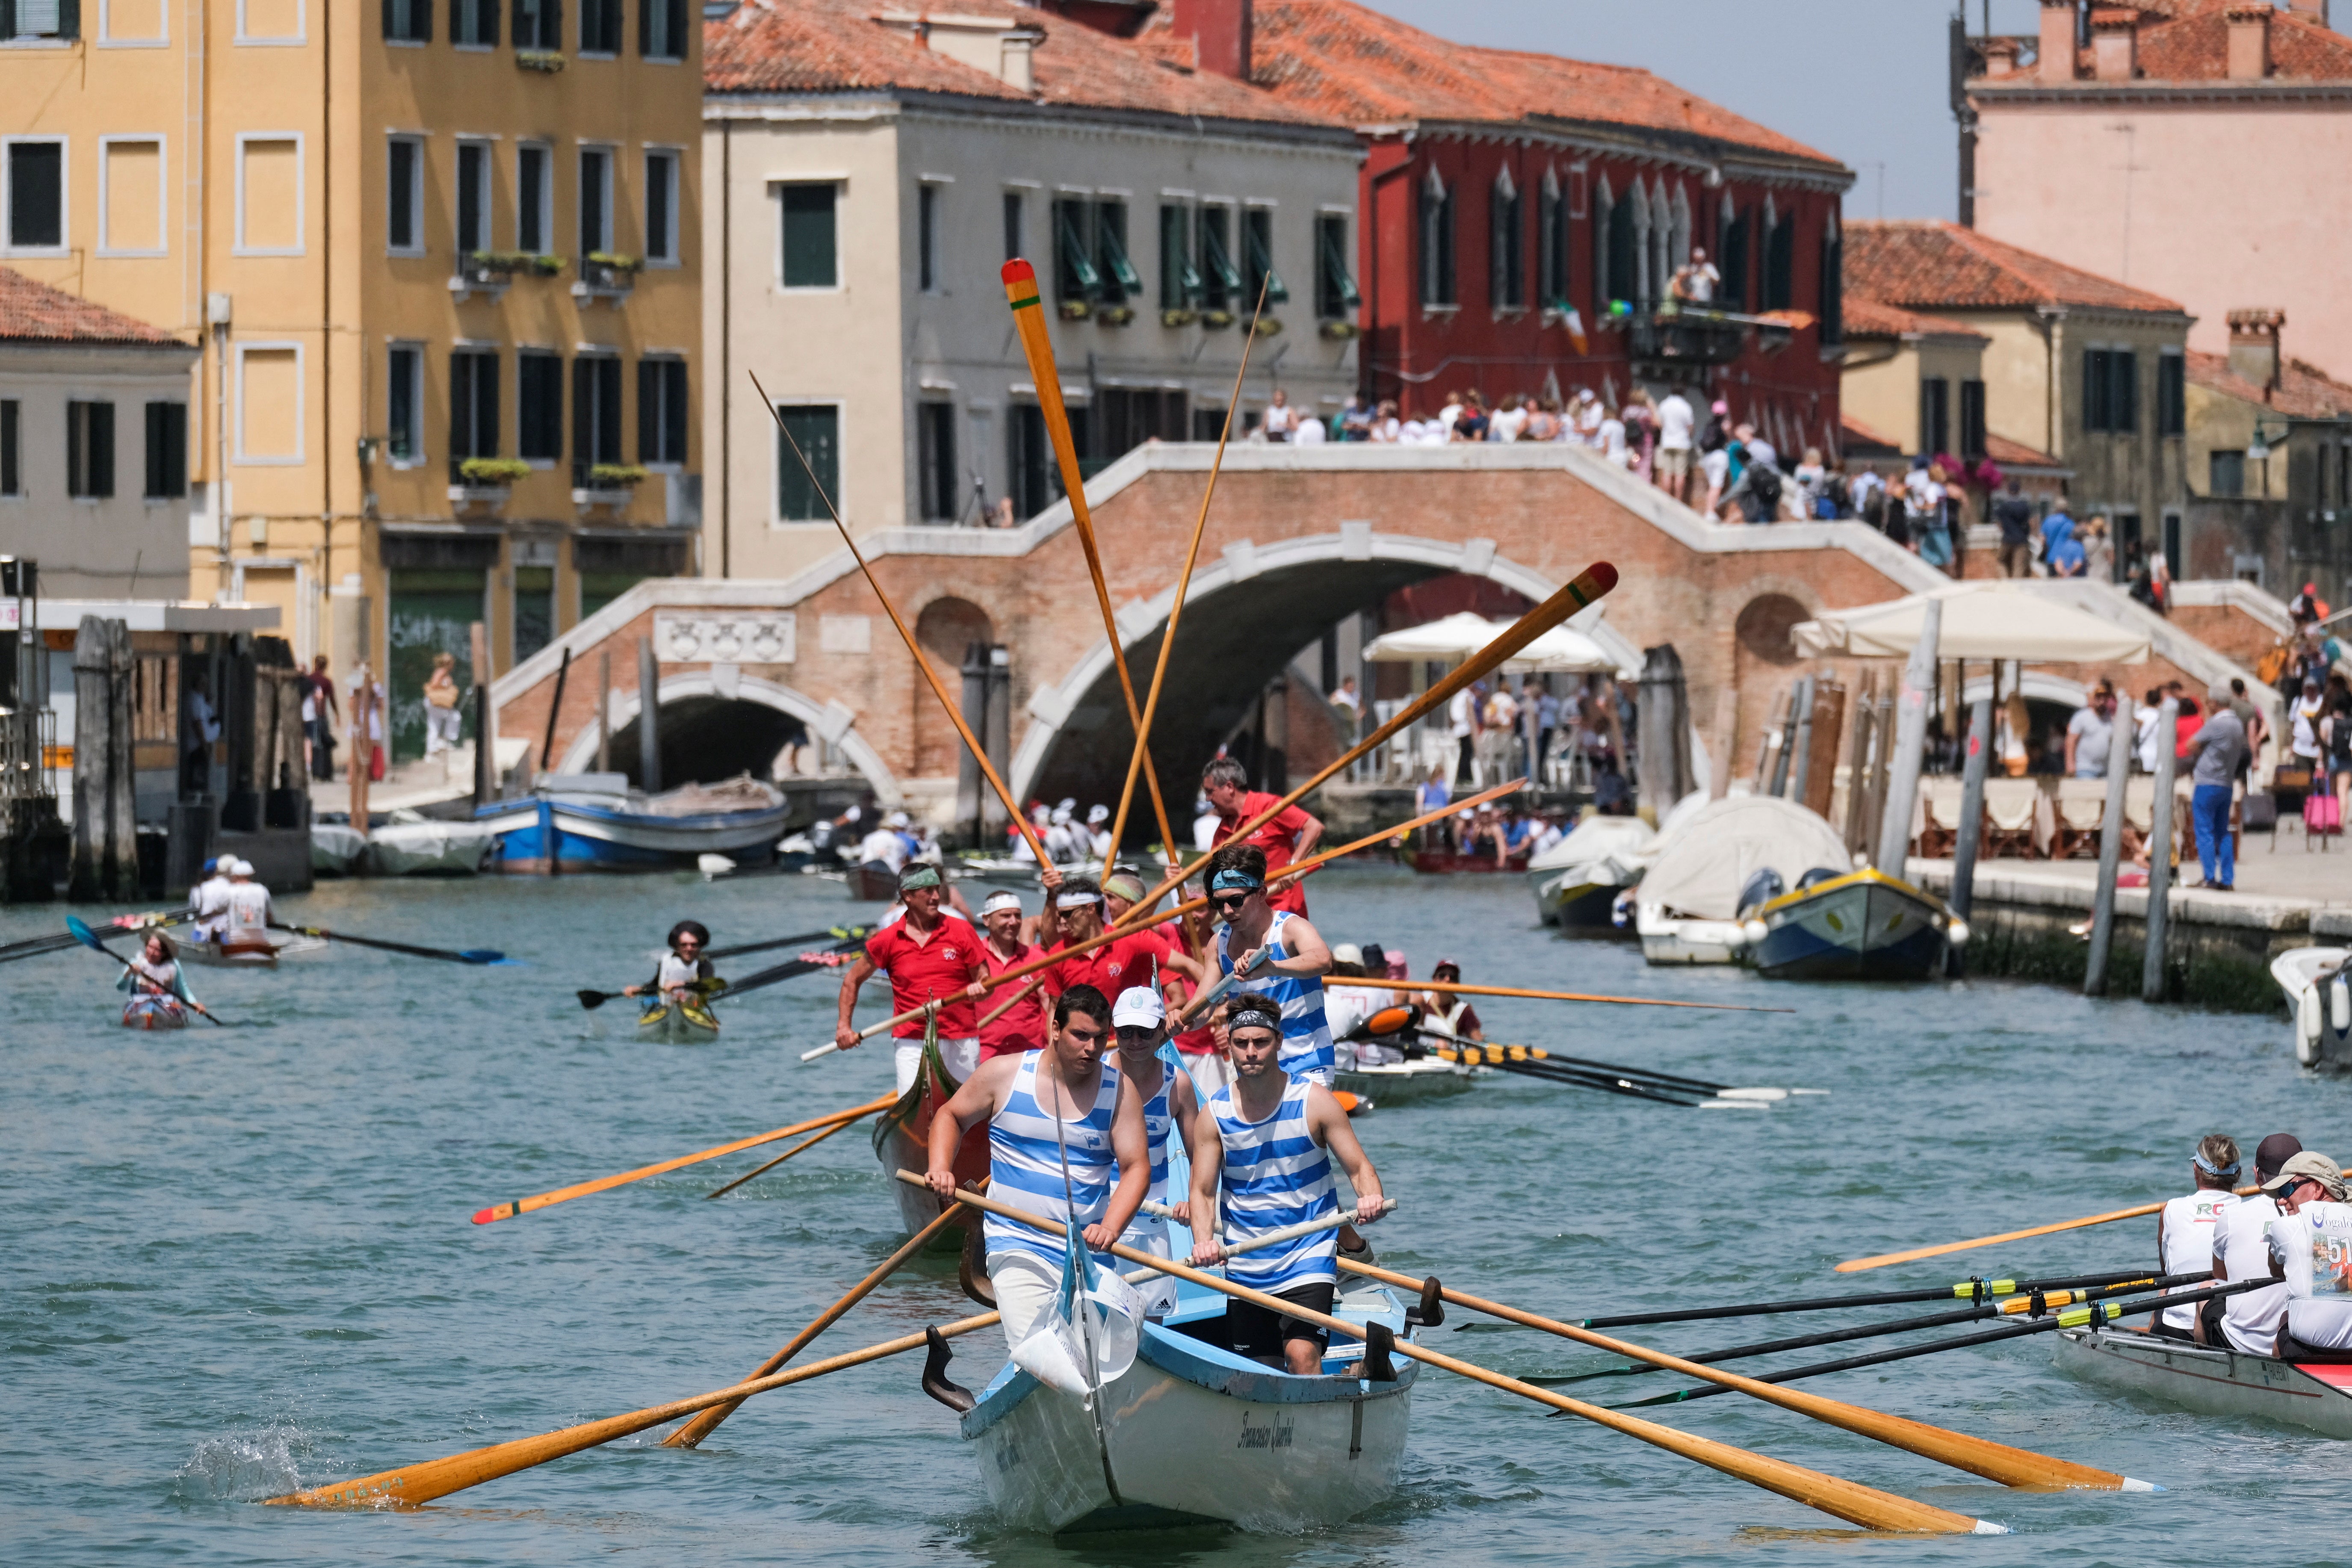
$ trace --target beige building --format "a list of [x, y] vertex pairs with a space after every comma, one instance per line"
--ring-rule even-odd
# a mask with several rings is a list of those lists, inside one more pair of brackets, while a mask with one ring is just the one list
[[[1850, 468], [1859, 464], [1889, 473], [1909, 468], [1909, 458], [1921, 453], [1958, 457], [1976, 473], [1979, 460], [1987, 459], [2037, 500], [2055, 500], [2070, 473], [2043, 452], [1993, 431], [1988, 425], [1983, 361], [1990, 337], [1958, 321], [1907, 310], [1872, 300], [1849, 297], [1845, 302], [1840, 403], [1844, 425], [1843, 452]], [[1981, 521], [1982, 489], [1972, 488], [1972, 520]]]
[[2284, 600], [2312, 583], [2332, 605], [2352, 601], [2352, 386], [2282, 351], [2290, 324], [2280, 310], [2250, 309], [2231, 312], [2229, 354], [2189, 353], [2186, 462], [2190, 494], [2186, 576], [2248, 581]]
[[682, 0], [390, 0], [354, 7], [314, 0], [21, 0], [1, 9], [0, 88], [15, 104], [0, 173], [0, 258], [34, 277], [165, 329], [203, 353], [188, 384], [186, 469], [195, 507], [184, 539], [195, 595], [276, 604], [297, 653], [331, 652], [343, 674], [362, 655], [390, 677], [397, 754], [421, 750], [420, 679], [440, 647], [470, 667], [467, 626], [486, 623], [492, 668], [501, 669], [642, 576], [695, 570], [699, 433], [691, 405], [699, 335], [698, 16]]

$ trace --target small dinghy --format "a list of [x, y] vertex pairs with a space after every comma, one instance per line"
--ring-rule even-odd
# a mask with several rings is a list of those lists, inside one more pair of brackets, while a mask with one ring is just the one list
[[1619, 893], [1639, 879], [1659, 835], [1639, 817], [1595, 816], [1580, 824], [1560, 841], [1533, 857], [1527, 865], [1527, 879], [1541, 921], [1566, 930], [1613, 930], [1612, 907]]
[[248, 935], [228, 942], [204, 942], [192, 936], [179, 945], [177, 956], [183, 962], [212, 967], [275, 969], [279, 959], [320, 951], [329, 945], [324, 940], [299, 933], [273, 930], [258, 935]]
[[2159, 1338], [2144, 1331], [2099, 1327], [2058, 1331], [2054, 1358], [2060, 1369], [2106, 1386], [2128, 1390], [2192, 1412], [2227, 1418], [2256, 1418], [2298, 1426], [2336, 1439], [2352, 1439], [2352, 1363], [2296, 1363]]
[[706, 1005], [694, 1003], [659, 1002], [644, 1009], [637, 1021], [637, 1038], [651, 1043], [707, 1043], [716, 1041], [719, 1033], [719, 1022]]
[[[887, 1176], [903, 1169], [920, 1171], [929, 1169], [929, 1137], [931, 1116], [960, 1087], [940, 1058], [935, 1037], [927, 1038], [915, 1085], [876, 1121], [872, 1147]], [[893, 1179], [887, 1183], [898, 1204], [904, 1230], [910, 1237], [933, 1221], [947, 1205], [929, 1191]], [[967, 1131], [951, 1165], [960, 1184], [978, 1183], [990, 1173], [988, 1124], [984, 1119]], [[965, 1225], [949, 1225], [929, 1247], [931, 1251], [955, 1252], [962, 1247]], [[972, 1230], [979, 1229], [979, 1217], [967, 1209], [964, 1215]], [[880, 1048], [893, 1048], [886, 1039]]]
[[2284, 952], [2273, 962], [2270, 971], [2284, 994], [2294, 1026], [2296, 1059], [2304, 1066], [2322, 1070], [2352, 1071], [2352, 950], [2337, 947], [2303, 947]]
[[1774, 979], [1914, 981], [1942, 975], [1948, 949], [1967, 941], [1967, 926], [1935, 895], [1873, 868], [1842, 873], [1829, 867], [1807, 870], [1793, 891], [1769, 897], [1747, 913], [1745, 931], [1752, 961], [1760, 974]]

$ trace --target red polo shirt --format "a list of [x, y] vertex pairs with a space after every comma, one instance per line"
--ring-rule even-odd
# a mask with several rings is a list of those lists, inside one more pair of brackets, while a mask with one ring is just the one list
[[[904, 919], [894, 922], [866, 941], [866, 952], [875, 964], [888, 974], [893, 993], [893, 1015], [921, 1007], [936, 997], [942, 1001], [938, 1031], [943, 1039], [965, 1039], [974, 1036], [978, 1016], [973, 1002], [959, 995], [971, 984], [975, 966], [982, 963], [986, 945], [976, 931], [960, 917], [945, 910], [927, 940], [919, 941]], [[922, 1038], [925, 1024], [919, 1018], [898, 1025], [892, 1033], [895, 1038]]]
[[1076, 984], [1092, 985], [1115, 1005], [1122, 991], [1136, 986], [1156, 986], [1158, 960], [1164, 949], [1149, 933], [1136, 932], [1075, 956], [1065, 958], [1044, 972], [1045, 993], [1057, 999]]
[[[1293, 861], [1298, 836], [1310, 823], [1310, 815], [1294, 804], [1271, 818], [1244, 841], [1259, 847], [1265, 854], [1268, 879]], [[1222, 847], [1233, 837], [1234, 829], [1272, 806], [1281, 797], [1263, 792], [1247, 792], [1236, 816], [1221, 816], [1212, 847]], [[1266, 899], [1272, 909], [1307, 915], [1302, 882], [1297, 879], [1269, 890]]]
[[[1034, 991], [993, 1022], [980, 1026], [981, 1059], [1043, 1047], [1045, 1043], [1045, 1009], [1041, 994]], [[1001, 960], [983, 940], [980, 955], [991, 977], [1047, 956], [1043, 949], [1034, 944], [1024, 944], [1013, 957]], [[1042, 976], [1034, 974], [1029, 980], [1017, 981], [991, 992], [979, 1005], [979, 1016], [984, 1017]]]

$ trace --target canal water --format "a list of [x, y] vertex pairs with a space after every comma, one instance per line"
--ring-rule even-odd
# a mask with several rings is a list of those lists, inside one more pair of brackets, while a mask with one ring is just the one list
[[[243, 1027], [149, 1036], [119, 1029], [109, 967], [79, 950], [0, 967], [8, 1012], [0, 1120], [1, 1552], [13, 1563], [96, 1563], [1200, 1564], [1211, 1568], [1484, 1563], [1695, 1563], [2158, 1562], [2215, 1553], [2234, 1563], [2346, 1558], [2346, 1448], [2296, 1430], [2207, 1419], [2112, 1395], [2056, 1373], [2040, 1339], [1818, 1379], [1821, 1393], [2158, 1481], [2162, 1495], [2019, 1494], [1732, 1395], [1650, 1414], [1701, 1434], [2012, 1526], [2010, 1539], [1865, 1541], [1801, 1506], [1612, 1433], [1437, 1373], [1422, 1379], [1401, 1492], [1349, 1527], [1297, 1538], [1195, 1531], [1059, 1543], [998, 1525], [950, 1415], [919, 1392], [917, 1359], [890, 1360], [753, 1400], [699, 1453], [653, 1448], [658, 1431], [394, 1515], [261, 1509], [256, 1499], [721, 1387], [754, 1366], [895, 1246], [894, 1208], [861, 1128], [714, 1203], [701, 1197], [769, 1149], [480, 1228], [472, 1211], [869, 1099], [889, 1085], [883, 1049], [798, 1063], [830, 1035], [834, 982], [814, 976], [743, 1000], [717, 1046], [640, 1047], [625, 1005], [583, 1013], [572, 992], [642, 980], [668, 922], [691, 915], [730, 943], [878, 912], [814, 878], [705, 885], [686, 878], [334, 884], [286, 905], [295, 919], [430, 945], [502, 947], [523, 966], [470, 969], [346, 947], [289, 961], [277, 974], [197, 973], [199, 997]], [[1328, 937], [1461, 959], [1469, 979], [1792, 1008], [1766, 1015], [1482, 1002], [1490, 1036], [1729, 1082], [1830, 1089], [1763, 1112], [1696, 1111], [1503, 1077], [1440, 1105], [1375, 1110], [1358, 1126], [1402, 1211], [1371, 1233], [1387, 1261], [1561, 1317], [2153, 1263], [2152, 1220], [1846, 1278], [1837, 1259], [2121, 1207], [2178, 1192], [2198, 1135], [2287, 1131], [2341, 1155], [2349, 1088], [2299, 1074], [2284, 1019], [2156, 1009], [2004, 982], [1899, 988], [1776, 985], [1728, 972], [1646, 970], [1630, 946], [1562, 940], [1538, 928], [1517, 879], [1349, 868], [1315, 879], [1312, 912]], [[808, 1352], [845, 1350], [971, 1313], [949, 1267], [898, 1275]], [[1437, 1343], [1517, 1375], [1572, 1373], [1607, 1363], [1566, 1342], [1522, 1331], [1454, 1334]], [[1648, 1331], [1651, 1343], [1688, 1352], [1801, 1331], [1788, 1318]], [[63, 910], [0, 910], [0, 942], [58, 928]], [[994, 1335], [971, 1337], [954, 1373], [975, 1387], [994, 1372]], [[1579, 1387], [1629, 1396], [1673, 1385], [1657, 1375]]]

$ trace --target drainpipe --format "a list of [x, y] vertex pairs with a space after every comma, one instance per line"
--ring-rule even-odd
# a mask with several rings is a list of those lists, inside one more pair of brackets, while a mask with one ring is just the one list
[[719, 509], [720, 513], [721, 579], [731, 577], [731, 223], [732, 210], [731, 145], [732, 118], [722, 117], [721, 204], [721, 329], [719, 336], [721, 366]]
[[2045, 353], [2045, 436], [2043, 450], [2063, 462], [2065, 457], [2057, 441], [2059, 413], [2058, 374], [2055, 363], [2055, 329], [2064, 313], [2062, 308], [2037, 307], [2035, 314], [2037, 328], [2044, 342]]

